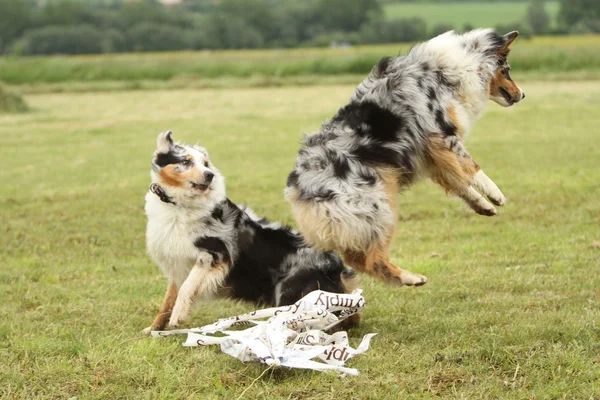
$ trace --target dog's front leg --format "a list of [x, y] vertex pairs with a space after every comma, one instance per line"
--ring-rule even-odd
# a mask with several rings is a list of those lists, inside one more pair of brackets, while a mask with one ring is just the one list
[[455, 136], [444, 137], [435, 135], [429, 138], [428, 152], [431, 162], [431, 178], [445, 189], [461, 198], [476, 212], [481, 215], [492, 216], [497, 214], [496, 210], [484, 196], [488, 198], [494, 205], [503, 206], [506, 200], [502, 193], [495, 184], [481, 169], [468, 153], [461, 139]]
[[465, 202], [472, 209], [476, 212], [481, 215], [489, 216], [493, 216], [497, 214], [497, 212], [493, 205], [488, 202], [485, 197], [476, 190], [470, 185], [465, 192], [458, 194]]
[[482, 215], [492, 216], [497, 214], [496, 209], [483, 197], [486, 196], [491, 203], [497, 206], [503, 206], [506, 201], [505, 197], [495, 183], [480, 169], [472, 176], [472, 186], [469, 186], [466, 192], [459, 195], [473, 210]]
[[142, 334], [148, 335], [151, 331], [156, 330], [162, 330], [166, 325], [168, 321], [174, 306], [178, 292], [178, 289], [175, 283], [169, 281], [169, 284], [162, 305], [151, 326], [148, 327], [142, 330]]
[[182, 322], [186, 320], [195, 302], [200, 296], [205, 294], [214, 293], [224, 281], [227, 275], [229, 269], [229, 265], [219, 264], [214, 264], [212, 256], [206, 254], [206, 256], [199, 258], [198, 262], [193, 267], [188, 276], [180, 288], [169, 322], [169, 327], [173, 328], [179, 326]]
[[474, 185], [477, 190], [486, 196], [494, 205], [501, 206], [505, 205], [506, 199], [500, 190], [497, 186], [483, 171], [484, 170], [479, 170], [474, 176]]

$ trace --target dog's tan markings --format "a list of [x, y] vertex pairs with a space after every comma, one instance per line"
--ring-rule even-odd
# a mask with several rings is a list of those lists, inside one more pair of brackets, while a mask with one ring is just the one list
[[402, 181], [402, 177], [404, 176], [399, 169], [381, 168], [377, 168], [377, 173], [382, 179], [390, 208], [392, 210], [394, 218], [394, 225], [392, 235], [392, 239], [395, 232], [396, 224], [398, 216], [397, 210], [398, 200], [398, 194], [401, 186], [407, 183]]
[[162, 305], [152, 324], [150, 328], [152, 330], [163, 330], [169, 320], [172, 311], [175, 303], [178, 291], [177, 286], [173, 283], [169, 283]]
[[453, 124], [455, 126], [457, 135], [462, 138], [464, 135], [464, 130], [458, 120], [457, 112], [455, 106], [450, 106], [447, 111], [448, 117]]
[[448, 192], [457, 194], [465, 192], [469, 186], [473, 176], [480, 168], [469, 158], [460, 158], [446, 146], [442, 137], [438, 135], [428, 137], [428, 144], [427, 148], [431, 166], [431, 179]]
[[400, 174], [398, 169], [386, 168], [380, 167], [376, 169], [377, 173], [380, 177], [383, 183], [384, 187], [388, 200], [388, 202], [395, 216], [397, 216], [397, 197], [399, 189], [399, 182]]
[[162, 183], [168, 186], [177, 187], [181, 188], [185, 187], [185, 179], [183, 179], [183, 174], [176, 170], [177, 166], [172, 164], [166, 166], [159, 172], [159, 176]]
[[402, 269], [393, 264], [389, 259], [389, 251], [394, 234], [395, 226], [385, 240], [377, 244], [367, 252], [347, 251], [343, 252], [344, 261], [353, 268], [358, 271], [365, 272], [391, 283], [409, 286], [421, 286], [427, 282], [427, 278], [422, 275], [413, 273]]
[[181, 171], [177, 170], [178, 166], [171, 164], [163, 168], [159, 173], [159, 177], [162, 183], [166, 185], [174, 187], [185, 188], [188, 182], [200, 182], [203, 180], [202, 173], [199, 169], [195, 168], [191, 168], [187, 170]]
[[[433, 136], [428, 139], [428, 155], [430, 159], [430, 178], [448, 192], [456, 195], [462, 198], [473, 210], [482, 215], [492, 216], [496, 214], [495, 208], [478, 192], [471, 185], [477, 185], [475, 177], [477, 173], [481, 171], [480, 166], [469, 157], [462, 157], [450, 150], [446, 145], [440, 136]], [[504, 202], [503, 195], [495, 195], [499, 204]]]
[[502, 92], [501, 94], [500, 88], [502, 88], [508, 92], [513, 99], [517, 101], [521, 99], [521, 91], [517, 84], [511, 79], [506, 77], [503, 72], [503, 68], [498, 68], [495, 73], [491, 81], [490, 86], [490, 92], [492, 96], [498, 97], [502, 97]]

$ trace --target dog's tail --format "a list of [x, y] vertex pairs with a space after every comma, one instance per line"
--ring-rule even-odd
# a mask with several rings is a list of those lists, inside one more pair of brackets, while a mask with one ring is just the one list
[[393, 61], [392, 57], [383, 57], [372, 69], [368, 76], [358, 85], [351, 97], [351, 102], [360, 102], [365, 95], [374, 87], [379, 79], [384, 78], [387, 74], [390, 68]]

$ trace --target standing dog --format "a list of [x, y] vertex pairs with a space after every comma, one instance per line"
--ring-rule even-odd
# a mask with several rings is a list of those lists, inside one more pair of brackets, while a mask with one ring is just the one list
[[303, 236], [317, 248], [324, 251], [337, 250], [343, 254], [346, 263], [358, 271], [363, 271], [400, 285], [424, 285], [428, 280], [424, 276], [400, 269], [389, 261], [389, 250], [395, 231], [397, 219], [397, 193], [422, 177], [429, 177], [447, 191], [460, 197], [478, 214], [491, 216], [497, 213], [492, 204], [502, 207], [506, 198], [467, 152], [463, 141], [482, 112], [488, 98], [507, 108], [526, 96], [510, 77], [507, 58], [518, 31], [502, 36], [490, 30], [476, 30], [461, 35], [454, 32], [447, 32], [427, 42], [415, 45], [405, 57], [383, 58], [356, 90], [349, 104], [343, 108], [316, 133], [307, 136], [298, 156], [295, 168], [289, 175], [285, 192]]
[[[224, 179], [211, 161], [205, 148], [174, 143], [168, 131], [158, 136], [151, 172], [152, 184], [146, 196], [145, 210], [148, 218], [146, 236], [148, 253], [168, 278], [169, 283], [162, 306], [152, 325], [143, 331], [160, 330], [166, 326], [175, 327], [186, 320], [196, 300], [204, 296], [219, 295], [275, 306], [292, 304], [311, 291], [319, 289], [339, 293], [349, 293], [353, 289], [355, 273], [345, 267], [341, 259], [332, 252], [321, 252], [308, 248], [301, 236], [289, 228], [256, 216], [250, 209], [233, 204], [226, 196]], [[344, 326], [349, 327], [358, 323], [359, 317], [355, 315], [346, 320]]]

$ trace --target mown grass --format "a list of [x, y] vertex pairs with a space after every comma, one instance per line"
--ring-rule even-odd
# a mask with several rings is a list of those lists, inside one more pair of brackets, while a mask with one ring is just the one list
[[9, 113], [24, 112], [28, 111], [28, 107], [25, 101], [21, 95], [15, 91], [11, 90], [1, 83], [0, 84], [0, 114], [5, 113]]
[[[439, 3], [433, 2], [395, 3], [385, 4], [385, 16], [389, 19], [418, 17], [424, 19], [430, 27], [440, 24], [450, 24], [457, 29], [461, 29], [467, 24], [471, 26], [495, 26], [524, 21], [528, 6], [528, 2], [500, 1], [486, 2], [478, 1], [470, 2], [447, 2]], [[545, 7], [554, 25], [560, 6], [558, 1], [548, 1]]]
[[[116, 81], [140, 82], [145, 80], [160, 81], [172, 80], [192, 82], [196, 80], [230, 77], [249, 79], [266, 78], [278, 79], [305, 76], [328, 76], [348, 74], [365, 75], [382, 56], [405, 52], [410, 48], [410, 44], [360, 46], [349, 48], [198, 52], [123, 54], [91, 56], [17, 57], [0, 57], [0, 79], [9, 84]], [[510, 57], [513, 67], [523, 72], [541, 73], [579, 72], [600, 71], [600, 36], [580, 36], [576, 37], [538, 37], [531, 40], [518, 40]]]
[[[393, 260], [403, 267], [427, 275], [431, 281], [423, 288], [394, 288], [367, 278], [363, 282], [367, 303], [361, 328], [351, 331], [354, 345], [367, 332], [378, 332], [370, 351], [349, 363], [361, 371], [360, 377], [343, 379], [330, 375], [301, 371], [276, 370], [266, 374], [247, 389], [266, 367], [254, 364], [244, 365], [213, 348], [182, 348], [180, 338], [154, 340], [137, 335], [152, 320], [167, 282], [145, 254], [143, 199], [149, 180], [149, 164], [157, 132], [173, 128], [177, 139], [204, 144], [228, 179], [228, 195], [236, 202], [248, 202], [258, 213], [289, 223], [294, 223], [282, 193], [287, 173], [293, 165], [301, 133], [314, 129], [348, 99], [353, 85], [247, 89], [145, 91], [29, 95], [33, 113], [0, 116], [0, 179], [3, 185], [0, 200], [0, 294], [0, 398], [170, 398], [235, 399], [247, 388], [244, 398], [294, 399], [501, 398], [600, 398], [600, 201], [600, 148], [596, 145], [600, 81], [524, 83], [527, 99], [509, 110], [492, 104], [468, 142], [471, 153], [507, 195], [509, 201], [496, 218], [478, 217], [430, 183], [422, 183], [402, 195], [397, 237], [392, 250]], [[195, 326], [252, 309], [252, 305], [218, 300], [203, 306], [189, 324]]]

